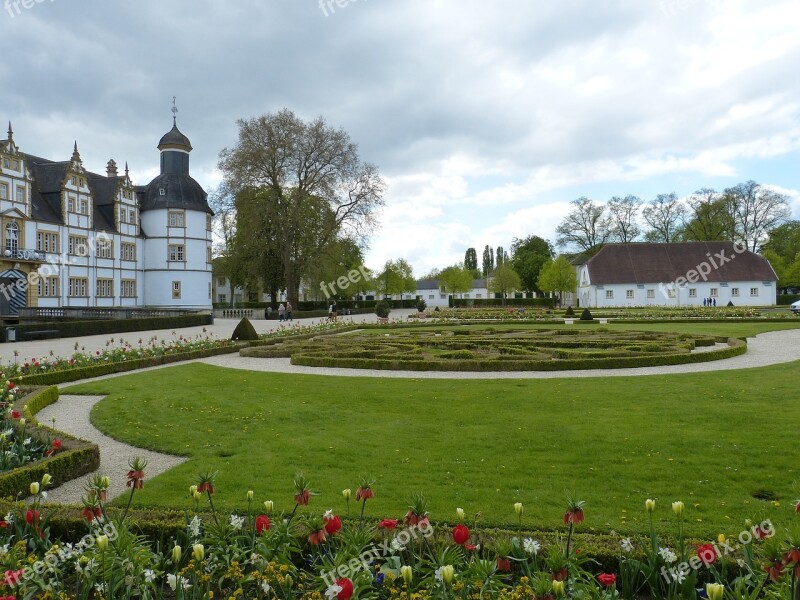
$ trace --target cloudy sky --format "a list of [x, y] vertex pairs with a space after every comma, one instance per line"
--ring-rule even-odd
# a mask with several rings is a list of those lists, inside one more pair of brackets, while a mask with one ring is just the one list
[[380, 228], [370, 242], [367, 264], [375, 268], [389, 258], [407, 257], [418, 274], [462, 260], [466, 247], [510, 246], [513, 238], [535, 234], [554, 241], [554, 229], [568, 209], [568, 202], [583, 195], [603, 201], [614, 195], [635, 194], [647, 200], [664, 191], [686, 195], [701, 187], [723, 188], [750, 179], [779, 188], [791, 197], [795, 218], [800, 217], [800, 8], [797, 0], [492, 0], [286, 0], [25, 0], [1, 0], [0, 118], [11, 119], [21, 150], [56, 160], [68, 160], [76, 138], [86, 167], [102, 173], [109, 158], [128, 163], [136, 183], [147, 183], [158, 171], [157, 140], [171, 127], [171, 97], [178, 96], [179, 125], [193, 142], [192, 173], [208, 190], [219, 183], [218, 151], [236, 142], [236, 120], [288, 108], [308, 120], [319, 115], [350, 132], [363, 158], [378, 165], [388, 185]]

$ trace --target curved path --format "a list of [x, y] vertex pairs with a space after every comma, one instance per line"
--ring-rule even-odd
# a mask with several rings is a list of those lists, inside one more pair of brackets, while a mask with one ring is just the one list
[[228, 368], [255, 371], [351, 377], [385, 377], [423, 379], [551, 379], [556, 378], [642, 376], [745, 369], [789, 362], [800, 360], [800, 329], [790, 329], [761, 334], [748, 340], [748, 350], [744, 355], [722, 360], [683, 365], [614, 369], [574, 370], [570, 371], [524, 371], [478, 372], [414, 371], [309, 367], [291, 365], [289, 358], [247, 358], [232, 354], [207, 358], [200, 361], [205, 363]]
[[[748, 339], [748, 351], [744, 355], [728, 359], [687, 365], [617, 369], [541, 372], [423, 372], [304, 367], [291, 365], [288, 359], [243, 358], [235, 354], [212, 357], [193, 361], [229, 368], [254, 371], [352, 377], [386, 377], [424, 379], [548, 379], [555, 378], [641, 376], [745, 369], [785, 363], [800, 360], [800, 328], [766, 333]], [[127, 462], [131, 456], [138, 455], [148, 459], [146, 477], [151, 478], [188, 459], [140, 449], [118, 441], [105, 435], [90, 423], [90, 410], [104, 396], [85, 396], [63, 395], [56, 403], [44, 409], [37, 415], [37, 419], [46, 423], [56, 417], [56, 425], [59, 430], [96, 443], [100, 446], [101, 460], [100, 472], [111, 477], [110, 499], [126, 492], [125, 475], [128, 469]], [[68, 482], [49, 492], [48, 502], [79, 503], [86, 477]], [[123, 376], [130, 373], [122, 373], [105, 377]], [[174, 364], [155, 368], [168, 368]]]

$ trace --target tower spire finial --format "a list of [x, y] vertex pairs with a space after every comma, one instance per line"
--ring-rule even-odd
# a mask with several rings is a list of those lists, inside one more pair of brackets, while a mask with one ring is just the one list
[[176, 119], [178, 111], [176, 104], [176, 96], [173, 96], [173, 106], [171, 110], [173, 114], [173, 125], [176, 126]]
[[9, 141], [13, 141], [13, 131], [11, 122], [9, 119], [8, 128], [8, 139]]

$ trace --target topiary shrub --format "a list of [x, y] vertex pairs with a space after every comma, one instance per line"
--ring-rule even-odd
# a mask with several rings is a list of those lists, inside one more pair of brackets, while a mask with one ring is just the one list
[[592, 314], [591, 313], [588, 308], [585, 308], [582, 313], [580, 317], [580, 320], [585, 321], [589, 321], [593, 320]]
[[729, 307], [733, 307], [734, 305], [732, 301], [728, 301], [727, 306]]
[[438, 306], [436, 306], [434, 310], [434, 312], [440, 312], [440, 307]]
[[386, 301], [381, 301], [376, 304], [375, 310], [375, 314], [380, 318], [388, 318], [391, 309], [389, 303]]
[[565, 313], [565, 316], [568, 317], [574, 317], [575, 315], [575, 313], [573, 307], [570, 305], [567, 309]]
[[419, 313], [425, 312], [425, 311], [427, 307], [426, 301], [424, 299], [420, 298], [417, 302], [416, 308]]
[[258, 340], [259, 336], [251, 322], [245, 316], [237, 325], [231, 337], [232, 341], [251, 341]]

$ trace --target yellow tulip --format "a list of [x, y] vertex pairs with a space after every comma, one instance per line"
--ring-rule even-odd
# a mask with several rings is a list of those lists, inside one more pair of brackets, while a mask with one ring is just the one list
[[726, 536], [722, 533], [721, 532], [718, 536], [718, 541], [719, 543], [724, 545], [726, 541]]
[[556, 597], [560, 597], [564, 595], [565, 586], [563, 581], [558, 581], [554, 580], [552, 583], [552, 588], [554, 593]]
[[713, 583], [707, 583], [706, 586], [706, 590], [707, 596], [709, 600], [723, 600], [724, 588], [723, 584]]
[[52, 477], [51, 475], [47, 473], [43, 475], [41, 484], [43, 487], [46, 486], [50, 485], [51, 481], [52, 481]]
[[647, 511], [652, 513], [655, 509], [656, 503], [656, 501], [652, 499], [647, 499], [645, 502], [646, 509]]
[[453, 565], [447, 565], [442, 567], [441, 568], [441, 573], [442, 579], [444, 583], [448, 584], [452, 583], [455, 573]]
[[400, 567], [400, 573], [402, 578], [406, 585], [411, 585], [413, 577], [412, 567], [405, 565]]
[[34, 496], [38, 494], [40, 490], [40, 484], [37, 482], [32, 482], [30, 485], [30, 494]]
[[204, 558], [204, 546], [198, 543], [193, 545], [192, 556], [196, 561], [201, 562]]
[[267, 499], [264, 503], [265, 510], [269, 515], [273, 510], [273, 501]]
[[103, 551], [107, 550], [109, 542], [109, 538], [105, 535], [98, 535], [96, 538], [96, 544], [99, 550]]
[[248, 501], [249, 502], [253, 501], [254, 497], [254, 491], [252, 490], [248, 490], [246, 496], [246, 497]]
[[351, 497], [351, 489], [349, 488], [342, 490], [342, 494], [345, 500], [349, 501]]
[[456, 514], [459, 521], [463, 521], [465, 517], [465, 511], [461, 508], [456, 508]]
[[518, 517], [521, 517], [523, 513], [524, 509], [522, 502], [518, 502], [514, 504], [514, 510]]
[[684, 503], [681, 501], [677, 501], [672, 503], [672, 509], [674, 513], [678, 516], [681, 516], [684, 510]]
[[180, 562], [182, 554], [182, 550], [180, 546], [179, 545], [175, 545], [172, 551], [172, 559], [173, 563], [177, 565]]

